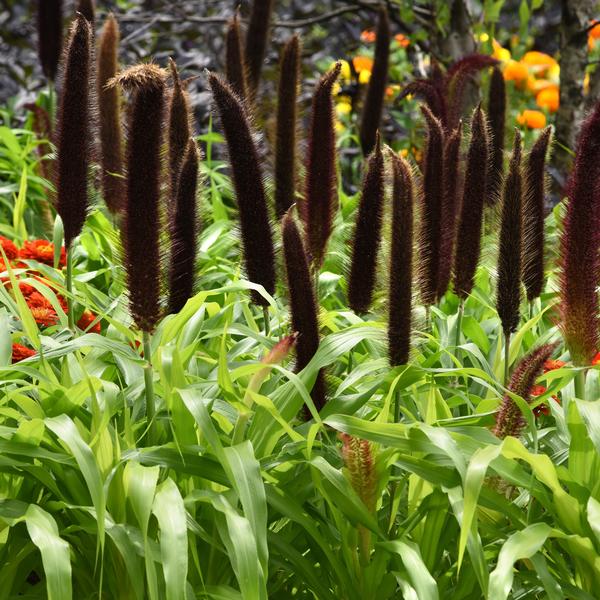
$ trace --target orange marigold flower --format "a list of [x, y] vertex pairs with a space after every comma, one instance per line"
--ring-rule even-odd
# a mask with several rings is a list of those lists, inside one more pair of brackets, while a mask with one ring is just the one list
[[53, 308], [49, 308], [46, 306], [30, 306], [29, 307], [32, 314], [36, 323], [40, 325], [47, 326], [51, 326], [57, 324], [58, 320], [58, 316]]
[[362, 42], [367, 43], [372, 43], [376, 41], [376, 32], [372, 30], [365, 30], [361, 32], [360, 38]]
[[557, 64], [557, 61], [551, 56], [545, 53], [537, 51], [530, 51], [525, 53], [525, 54], [521, 60], [521, 62], [528, 66], [537, 73], [542, 73], [546, 71]]
[[10, 260], [15, 259], [18, 255], [18, 250], [15, 244], [9, 239], [0, 235], [0, 243], [6, 256]]
[[565, 362], [557, 359], [550, 359], [544, 362], [544, 373], [564, 367], [566, 364]]
[[526, 65], [520, 62], [513, 60], [509, 60], [506, 64], [503, 73], [504, 79], [507, 81], [513, 81], [517, 87], [524, 88], [529, 76], [529, 71]]
[[358, 74], [363, 71], [371, 72], [373, 65], [373, 59], [363, 56], [357, 56], [352, 59], [354, 68]]
[[[46, 240], [37, 239], [39, 240], [26, 241], [19, 253], [19, 257], [25, 259], [32, 259], [50, 266], [53, 266], [54, 256], [54, 244]], [[66, 256], [64, 247], [61, 247], [59, 266], [63, 267], [66, 263]]]
[[92, 333], [101, 333], [101, 325], [99, 320], [91, 327], [90, 326], [94, 321], [98, 317], [93, 313], [86, 309], [82, 314], [80, 318], [77, 323], [77, 325], [80, 329], [85, 330]]
[[589, 33], [589, 37], [593, 38], [594, 39], [600, 39], [600, 23], [596, 20], [592, 20], [591, 22], [590, 20], [590, 25], [596, 23], [590, 30]]
[[28, 348], [27, 347], [17, 343], [12, 343], [12, 364], [20, 361], [35, 355], [37, 353], [33, 350]]
[[396, 41], [401, 47], [405, 48], [409, 46], [410, 45], [410, 41], [408, 37], [401, 33], [394, 35], [395, 42]]
[[517, 116], [517, 122], [521, 125], [525, 126], [531, 129], [543, 129], [546, 125], [546, 117], [543, 112], [536, 110], [525, 110]]
[[557, 86], [552, 86], [540, 91], [536, 98], [536, 104], [541, 108], [545, 108], [551, 113], [556, 112], [559, 106], [559, 90]]
[[600, 352], [598, 352], [594, 357], [592, 360], [592, 366], [594, 366], [600, 364]]

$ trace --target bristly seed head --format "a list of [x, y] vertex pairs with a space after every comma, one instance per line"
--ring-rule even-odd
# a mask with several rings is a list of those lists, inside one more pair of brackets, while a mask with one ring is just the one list
[[44, 75], [51, 81], [55, 81], [61, 54], [63, 36], [62, 31], [63, 26], [62, 21], [62, 0], [38, 0], [37, 6], [38, 52]]

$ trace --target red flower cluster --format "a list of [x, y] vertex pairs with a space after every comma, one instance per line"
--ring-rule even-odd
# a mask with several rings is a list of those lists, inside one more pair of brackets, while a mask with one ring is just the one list
[[22, 345], [17, 343], [12, 343], [12, 364], [20, 361], [35, 355], [36, 353], [35, 351]]
[[[544, 373], [564, 367], [566, 363], [560, 360], [554, 359], [550, 359], [544, 362]], [[541, 403], [533, 409], [534, 414], [537, 418], [541, 415], [549, 415], [550, 411], [549, 406], [545, 403]], [[530, 391], [530, 396], [536, 397], [544, 394], [548, 389], [542, 385], [534, 385]], [[552, 396], [554, 400], [560, 403], [560, 399], [556, 396]]]

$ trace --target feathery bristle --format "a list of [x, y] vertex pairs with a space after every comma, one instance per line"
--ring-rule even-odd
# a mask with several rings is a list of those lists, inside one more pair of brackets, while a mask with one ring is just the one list
[[151, 333], [161, 316], [160, 297], [160, 274], [161, 255], [159, 243], [159, 216], [161, 153], [165, 115], [165, 103], [166, 71], [151, 64], [131, 66], [111, 80], [114, 84], [119, 83], [133, 92], [129, 112], [129, 132], [127, 158], [127, 189], [123, 241], [131, 313], [138, 328]]
[[413, 186], [410, 166], [404, 159], [392, 153], [393, 187], [390, 276], [388, 318], [388, 351], [390, 366], [396, 366], [408, 363], [410, 351], [412, 304], [413, 240]]
[[[253, 138], [247, 114], [242, 101], [222, 78], [214, 74], [209, 74], [209, 82], [221, 121], [228, 147], [234, 185], [239, 212], [246, 270], [249, 280], [264, 287], [269, 294], [273, 294], [275, 290], [275, 272], [274, 249], [260, 162]], [[259, 293], [252, 292], [254, 303], [267, 306], [267, 302]]]
[[227, 25], [226, 38], [226, 54], [225, 67], [227, 80], [232, 88], [242, 100], [247, 98], [247, 83], [245, 59], [243, 54], [242, 39], [237, 12]]
[[529, 154], [525, 171], [525, 191], [523, 201], [523, 220], [522, 279], [526, 289], [528, 302], [541, 295], [544, 283], [544, 218], [545, 186], [545, 171], [546, 157], [551, 137], [551, 127], [547, 127], [541, 134], [533, 146]]
[[527, 300], [531, 301], [541, 295], [544, 284], [544, 200], [546, 188], [546, 156], [552, 133], [552, 127], [546, 127], [531, 149], [526, 161], [523, 202], [523, 223], [522, 274], [523, 283], [527, 292]]
[[169, 159], [171, 194], [171, 200], [174, 204], [178, 198], [177, 186], [182, 166], [189, 144], [189, 140], [192, 135], [192, 117], [189, 99], [189, 95], [180, 79], [176, 64], [173, 60], [169, 58], [169, 63], [173, 85], [170, 96], [169, 107]]
[[446, 111], [446, 105], [444, 96], [442, 91], [435, 86], [431, 81], [423, 79], [419, 79], [407, 84], [403, 88], [398, 96], [398, 101], [410, 95], [412, 95], [423, 98], [433, 115], [445, 124], [447, 118]]
[[522, 202], [521, 147], [521, 135], [516, 129], [512, 154], [502, 194], [502, 209], [498, 263], [498, 272], [497, 309], [501, 322], [504, 335], [508, 336], [517, 329], [520, 317], [521, 252], [522, 242], [521, 206]]
[[169, 296], [169, 313], [176, 313], [180, 311], [188, 300], [193, 294], [198, 232], [197, 190], [199, 157], [196, 143], [190, 139], [182, 166], [177, 187], [177, 194], [171, 232], [171, 252]]
[[118, 87], [107, 88], [107, 82], [117, 75], [118, 65], [118, 51], [120, 36], [118, 24], [114, 16], [110, 14], [106, 20], [99, 41], [99, 48], [97, 74], [97, 85], [102, 165], [102, 180], [104, 200], [111, 213], [115, 214], [122, 209], [125, 201], [125, 181], [123, 177], [123, 135], [121, 121], [121, 95]]
[[77, 5], [76, 11], [82, 14], [90, 24], [93, 29], [95, 20], [95, 4], [94, 0], [78, 0]]
[[73, 22], [65, 55], [64, 77], [58, 111], [57, 162], [57, 194], [56, 207], [64, 226], [65, 247], [70, 247], [74, 239], [81, 231], [86, 218], [88, 205], [88, 174], [92, 141], [90, 87], [92, 48], [91, 44], [92, 36], [90, 25], [83, 16], [79, 15]]
[[350, 308], [357, 313], [367, 312], [371, 304], [375, 284], [377, 268], [377, 258], [380, 245], [384, 195], [384, 162], [379, 134], [377, 135], [376, 146], [374, 150], [367, 160], [367, 169], [363, 179], [361, 196], [352, 245], [352, 257], [350, 273], [348, 283], [348, 299]]
[[457, 233], [454, 266], [454, 291], [463, 301], [470, 294], [474, 284], [474, 278], [480, 256], [483, 212], [487, 181], [489, 150], [489, 143], [485, 113], [478, 106], [474, 111], [471, 123], [471, 138], [468, 151], [462, 200]]
[[38, 41], [38, 52], [43, 72], [46, 77], [51, 81], [55, 81], [61, 55], [62, 47], [63, 30], [62, 17], [62, 0], [38, 0], [37, 17]]
[[295, 202], [296, 176], [296, 150], [297, 100], [300, 69], [300, 43], [298, 35], [294, 35], [285, 46], [282, 53], [280, 63], [280, 72], [278, 88], [278, 100], [276, 129], [275, 160], [275, 203], [277, 215], [280, 219]]
[[584, 122], [581, 129], [575, 162], [568, 188], [566, 213], [560, 242], [561, 258], [560, 291], [563, 335], [575, 366], [588, 366], [598, 349], [600, 321], [598, 310], [598, 295], [597, 288], [600, 277], [600, 256], [598, 252], [600, 245], [600, 194], [596, 183], [600, 176], [600, 101]]
[[489, 120], [491, 137], [490, 142], [490, 151], [491, 155], [490, 159], [491, 171], [489, 177], [489, 190], [486, 195], [488, 203], [492, 202], [499, 197], [502, 185], [503, 175], [503, 161], [505, 130], [506, 96], [506, 92], [504, 78], [502, 73], [498, 67], [493, 67], [492, 74], [490, 80], [488, 104], [488, 116]]
[[246, 36], [245, 57], [248, 73], [248, 82], [251, 94], [254, 95], [259, 85], [262, 69], [268, 43], [270, 22], [271, 16], [273, 10], [274, 0], [254, 0], [253, 4]]
[[423, 191], [421, 201], [421, 223], [418, 240], [420, 257], [419, 276], [419, 283], [421, 299], [424, 305], [430, 305], [435, 302], [439, 283], [442, 203], [444, 194], [443, 165], [444, 134], [441, 123], [425, 105], [421, 109], [427, 123], [427, 140], [424, 154], [423, 175]]
[[460, 59], [451, 66], [446, 75], [446, 87], [448, 111], [448, 117], [446, 125], [449, 130], [454, 129], [461, 117], [464, 107], [464, 96], [467, 82], [471, 80], [474, 75], [483, 69], [488, 67], [497, 65], [498, 61], [490, 56], [479, 54], [471, 54]]
[[[510, 392], [521, 397], [528, 403], [531, 399], [531, 390], [538, 376], [542, 373], [545, 362], [549, 359], [558, 344], [554, 343], [541, 346], [535, 349], [522, 358], [513, 373], [508, 388]], [[496, 416], [496, 423], [492, 433], [502, 440], [508, 436], [519, 437], [526, 423], [519, 407], [507, 393], [503, 399], [499, 410]]]
[[[302, 238], [291, 214], [287, 212], [282, 221], [282, 229], [284, 257], [290, 301], [292, 326], [293, 331], [298, 333], [296, 348], [297, 355], [296, 368], [297, 373], [306, 367], [318, 349], [319, 339], [318, 311], [311, 276]], [[320, 410], [325, 404], [325, 388], [323, 374], [319, 372], [311, 393], [316, 408]]]
[[376, 42], [373, 67], [362, 112], [360, 131], [360, 140], [363, 153], [366, 156], [370, 154], [375, 146], [377, 133], [381, 123], [388, 73], [390, 37], [390, 30], [387, 10], [383, 4], [379, 10], [376, 34]]
[[447, 291], [450, 282], [454, 253], [454, 248], [456, 233], [456, 225], [460, 172], [459, 166], [460, 158], [460, 150], [462, 131], [462, 121], [452, 133], [444, 145], [443, 166], [443, 178], [444, 185], [442, 203], [441, 226], [440, 259], [437, 293], [437, 300], [441, 299]]
[[317, 269], [322, 265], [328, 240], [331, 234], [332, 222], [337, 201], [335, 129], [332, 94], [332, 89], [341, 71], [341, 63], [338, 62], [332, 70], [322, 76], [313, 95], [306, 170], [306, 186], [303, 210], [310, 260]]

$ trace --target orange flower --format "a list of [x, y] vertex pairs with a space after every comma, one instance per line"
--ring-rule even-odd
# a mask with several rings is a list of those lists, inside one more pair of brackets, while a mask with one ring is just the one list
[[592, 366], [594, 366], [600, 364], [600, 352], [598, 352], [594, 357], [592, 360]]
[[537, 51], [530, 51], [525, 53], [521, 61], [524, 64], [530, 67], [535, 73], [543, 73], [557, 64], [557, 61], [551, 56], [545, 53]]
[[376, 32], [372, 30], [365, 30], [361, 32], [360, 38], [362, 42], [367, 43], [372, 43], [376, 41]]
[[589, 37], [593, 39], [600, 39], [600, 23], [596, 20], [592, 20], [589, 25], [596, 24], [590, 29], [589, 33]]
[[18, 250], [14, 243], [9, 239], [0, 235], [0, 247], [1, 245], [6, 256], [10, 260], [15, 259], [18, 255]]
[[552, 86], [540, 91], [536, 98], [536, 104], [541, 108], [545, 108], [551, 113], [556, 112], [559, 106], [559, 90], [557, 86]]
[[395, 42], [396, 41], [401, 47], [405, 48], [409, 46], [410, 45], [410, 41], [408, 37], [401, 33], [394, 35]]
[[17, 343], [12, 343], [12, 364], [20, 361], [35, 355], [36, 353], [35, 351]]
[[34, 318], [35, 322], [41, 325], [46, 326], [51, 326], [57, 324], [58, 320], [58, 316], [53, 308], [49, 308], [45, 306], [30, 306], [30, 310]]
[[[26, 241], [19, 253], [19, 257], [25, 259], [32, 259], [50, 266], [53, 266], [54, 256], [54, 244], [45, 240], [37, 239], [39, 240]], [[61, 247], [59, 266], [63, 267], [66, 263], [66, 256], [64, 247]]]
[[525, 126], [531, 129], [540, 129], [546, 127], [546, 117], [543, 112], [535, 110], [525, 110], [517, 116], [517, 121], [520, 125]]
[[527, 66], [523, 63], [511, 60], [506, 63], [503, 73], [505, 81], [513, 81], [517, 87], [522, 88], [524, 87], [528, 79], [529, 73]]
[[360, 74], [360, 72], [364, 71], [371, 72], [373, 65], [373, 59], [363, 56], [355, 56], [352, 60], [355, 71]]
[[547, 79], [538, 79], [532, 76], [530, 76], [527, 81], [527, 89], [536, 95], [542, 91], [546, 89], [554, 87], [558, 88], [557, 84]]
[[544, 362], [544, 373], [546, 373], [550, 371], [559, 369], [565, 366], [566, 364], [565, 362], [557, 359], [550, 359]]
[[94, 321], [97, 317], [90, 311], [86, 309], [82, 314], [80, 318], [77, 323], [77, 325], [80, 329], [85, 330], [92, 333], [101, 333], [101, 325], [99, 320], [91, 327], [90, 326]]

